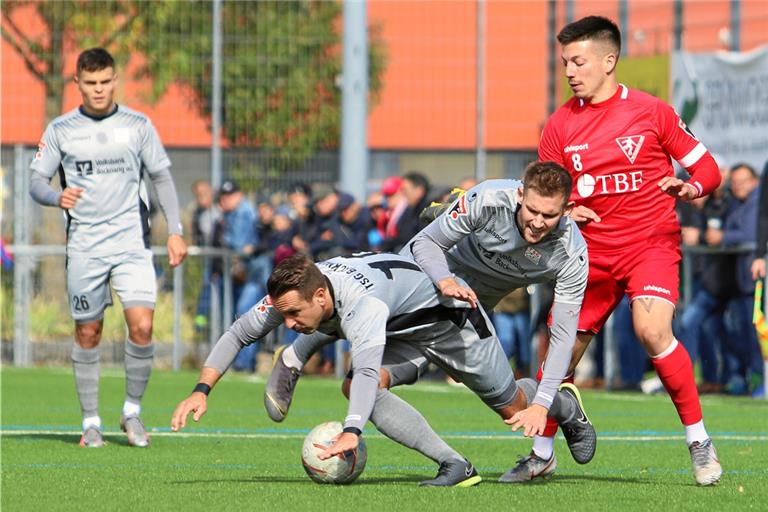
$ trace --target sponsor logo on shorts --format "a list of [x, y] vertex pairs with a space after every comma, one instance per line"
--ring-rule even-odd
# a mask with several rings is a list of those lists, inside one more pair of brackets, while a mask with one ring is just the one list
[[645, 285], [643, 289], [645, 291], [653, 291], [665, 294], [671, 296], [671, 292], [665, 288], [659, 286], [653, 285]]

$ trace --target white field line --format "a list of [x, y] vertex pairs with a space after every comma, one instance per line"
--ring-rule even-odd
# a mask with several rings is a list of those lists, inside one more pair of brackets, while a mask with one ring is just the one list
[[[302, 432], [274, 433], [244, 433], [210, 432], [151, 432], [151, 437], [202, 438], [231, 439], [303, 439], [307, 434]], [[601, 442], [657, 442], [676, 441], [684, 439], [684, 435], [644, 436], [604, 436], [599, 438]], [[519, 435], [506, 435], [462, 433], [440, 435], [446, 439], [478, 440], [523, 441], [531, 441]], [[26, 429], [28, 430], [0, 430], [0, 436], [46, 435], [51, 436], [75, 436], [81, 434], [76, 431]], [[768, 435], [751, 435], [730, 434], [726, 435], [715, 435], [716, 440], [768, 442]], [[380, 434], [366, 434], [367, 437], [385, 438]], [[119, 432], [105, 432], [106, 436], [123, 434]]]

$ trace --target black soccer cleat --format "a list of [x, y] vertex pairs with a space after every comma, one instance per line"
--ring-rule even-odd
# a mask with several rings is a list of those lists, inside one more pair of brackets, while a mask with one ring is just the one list
[[580, 464], [585, 464], [591, 461], [594, 456], [596, 449], [596, 433], [592, 424], [585, 413], [580, 394], [575, 385], [568, 383], [562, 383], [559, 390], [572, 396], [575, 400], [577, 407], [576, 413], [573, 419], [560, 425], [570, 451], [575, 461]]
[[482, 479], [477, 472], [474, 466], [470, 462], [465, 459], [452, 459], [441, 463], [436, 477], [430, 480], [422, 481], [419, 486], [454, 487], [470, 487], [480, 483]]
[[301, 373], [299, 370], [286, 366], [282, 359], [282, 353], [287, 346], [282, 346], [275, 352], [274, 357], [273, 369], [267, 382], [264, 394], [264, 406], [270, 418], [276, 422], [280, 422], [284, 420], [288, 413], [296, 385]]

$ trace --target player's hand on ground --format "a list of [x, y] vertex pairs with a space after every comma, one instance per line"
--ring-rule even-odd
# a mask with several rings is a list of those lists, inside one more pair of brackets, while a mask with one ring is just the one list
[[762, 279], [766, 277], [766, 258], [758, 258], [753, 261], [751, 267], [751, 271], [753, 279]]
[[474, 291], [470, 288], [459, 285], [453, 278], [447, 278], [438, 282], [438, 287], [443, 296], [455, 298], [469, 303], [473, 308], [477, 308], [477, 297]]
[[359, 442], [359, 438], [357, 434], [349, 432], [341, 432], [335, 439], [332, 445], [317, 456], [321, 460], [325, 460], [332, 457], [357, 448]]
[[185, 427], [186, 425], [187, 416], [192, 412], [194, 412], [193, 418], [196, 423], [205, 413], [207, 409], [207, 399], [206, 395], [200, 392], [193, 392], [189, 397], [178, 404], [173, 414], [171, 424], [171, 429], [175, 432]]
[[69, 209], [73, 208], [79, 199], [84, 189], [82, 188], [70, 187], [66, 187], [62, 192], [59, 201], [59, 206], [63, 209]]
[[174, 234], [169, 236], [167, 243], [168, 254], [169, 258], [169, 264], [173, 267], [175, 267], [182, 263], [187, 255], [187, 247], [185, 242], [181, 236], [176, 234]]
[[577, 223], [600, 222], [601, 218], [591, 209], [587, 207], [579, 205], [574, 207], [570, 214], [571, 219]]
[[527, 408], [514, 414], [511, 418], [503, 420], [504, 422], [512, 427], [512, 431], [516, 431], [522, 427], [524, 437], [531, 437], [543, 434], [547, 419], [548, 409], [538, 404], [534, 404]]
[[658, 184], [662, 191], [671, 196], [684, 201], [691, 201], [697, 198], [699, 194], [698, 189], [693, 185], [675, 177], [669, 176], [662, 179]]

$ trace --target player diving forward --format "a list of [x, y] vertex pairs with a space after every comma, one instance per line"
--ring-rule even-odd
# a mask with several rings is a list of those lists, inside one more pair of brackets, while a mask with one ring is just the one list
[[[547, 411], [568, 367], [574, 342], [580, 307], [586, 285], [588, 264], [586, 246], [575, 223], [567, 217], [573, 204], [568, 202], [571, 191], [571, 177], [563, 167], [552, 162], [535, 162], [526, 169], [523, 180], [490, 180], [471, 189], [451, 204], [436, 208], [438, 218], [414, 238], [401, 252], [412, 255], [443, 295], [476, 304], [478, 300], [486, 310], [493, 307], [501, 298], [514, 289], [533, 283], [555, 282], [555, 298], [552, 310], [551, 339], [543, 378], [533, 399], [530, 414], [535, 416], [536, 432], [546, 421]], [[301, 367], [325, 341], [319, 337], [302, 336], [280, 354], [265, 391], [265, 405], [272, 420], [281, 421], [287, 413]], [[386, 365], [382, 373], [382, 387], [414, 382], [424, 366], [403, 365], [395, 366]], [[502, 482], [517, 482], [531, 479], [531, 473], [520, 470], [527, 464], [519, 464], [500, 478]], [[539, 470], [546, 476], [556, 470], [556, 459], [552, 455]], [[593, 453], [575, 453], [571, 450], [575, 460], [582, 464], [589, 462]], [[522, 462], [532, 462], [531, 457], [526, 457]]]
[[[177, 406], [171, 421], [172, 431], [185, 427], [187, 415], [193, 411], [196, 422], [206, 411], [207, 395], [229, 366], [241, 348], [261, 338], [284, 322], [287, 327], [306, 335], [335, 339], [347, 339], [351, 344], [351, 375], [345, 383], [345, 392], [350, 400], [343, 431], [333, 444], [319, 456], [324, 459], [356, 448], [363, 428], [369, 418], [386, 437], [416, 450], [440, 465], [436, 478], [421, 483], [428, 486], [471, 486], [482, 480], [472, 464], [444, 442], [432, 429], [421, 414], [404, 400], [379, 386], [381, 366], [410, 364], [417, 368], [424, 357], [464, 383], [516, 430], [522, 427], [527, 437], [544, 428], [544, 420], [535, 425], [531, 420], [537, 418], [528, 407], [536, 393], [536, 382], [530, 378], [516, 382], [490, 322], [484, 311], [459, 300], [438, 295], [429, 279], [411, 259], [400, 255], [383, 253], [340, 257], [316, 264], [304, 256], [297, 255], [283, 261], [274, 270], [268, 282], [268, 296], [232, 325], [212, 349], [192, 394]], [[595, 431], [586, 416], [577, 389], [565, 383], [562, 390], [553, 392], [549, 413], [561, 426], [572, 451], [592, 458], [596, 443]], [[295, 375], [288, 370], [283, 377]]]

